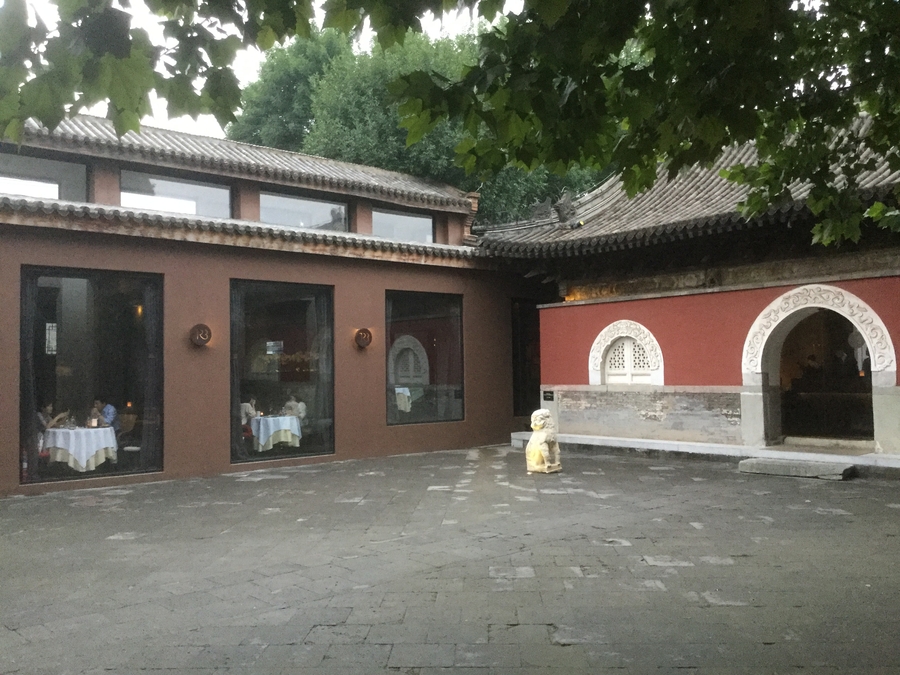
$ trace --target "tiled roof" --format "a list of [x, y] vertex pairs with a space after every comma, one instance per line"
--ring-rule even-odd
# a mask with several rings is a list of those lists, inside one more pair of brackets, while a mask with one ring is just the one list
[[423, 208], [468, 213], [473, 205], [465, 193], [451, 186], [392, 171], [255, 145], [143, 126], [140, 134], [129, 132], [119, 138], [109, 120], [92, 116], [78, 116], [64, 121], [52, 132], [29, 120], [26, 127], [24, 144], [66, 152], [95, 155], [151, 164], [172, 166], [215, 174], [244, 177], [264, 181], [269, 180], [317, 191], [334, 192]]
[[[747, 194], [749, 188], [726, 180], [719, 175], [720, 170], [738, 163], [753, 163], [757, 157], [753, 145], [728, 148], [710, 168], [695, 166], [682, 171], [670, 181], [662, 167], [655, 186], [629, 200], [619, 178], [615, 176], [574, 202], [575, 214], [561, 223], [558, 213], [524, 222], [487, 228], [481, 232], [480, 246], [493, 255], [507, 257], [566, 257], [639, 246], [697, 235], [729, 230], [768, 220], [785, 221], [804, 211], [808, 185], [794, 186], [792, 202], [772, 209], [750, 222], [738, 213], [737, 205]], [[861, 176], [860, 186], [865, 193], [876, 193], [900, 182], [900, 171], [892, 171], [884, 162], [880, 168]]]
[[85, 203], [0, 196], [0, 222], [108, 233], [144, 237], [183, 240], [258, 248], [402, 261], [457, 265], [487, 257], [482, 250], [468, 246], [403, 242], [355, 233], [290, 228], [239, 220], [177, 215], [112, 206], [103, 206]]

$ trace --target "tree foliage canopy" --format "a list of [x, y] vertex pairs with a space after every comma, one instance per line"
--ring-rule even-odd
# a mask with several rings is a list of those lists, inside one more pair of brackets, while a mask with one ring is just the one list
[[[424, 70], [407, 76], [397, 89], [410, 138], [417, 139], [449, 117], [462, 120], [466, 134], [456, 150], [469, 171], [490, 171], [510, 163], [529, 168], [544, 165], [558, 170], [576, 164], [620, 166], [628, 191], [635, 192], [654, 182], [660, 160], [674, 173], [687, 164], [712, 161], [727, 144], [756, 141], [760, 161], [751, 167], [736, 167], [728, 175], [753, 187], [746, 206], [749, 214], [790, 197], [790, 186], [802, 180], [812, 184], [809, 206], [820, 217], [814, 236], [822, 242], [858, 238], [864, 213], [888, 227], [900, 230], [900, 217], [890, 201], [868, 207], [855, 188], [859, 174], [874, 167], [874, 156], [900, 170], [900, 11], [895, 0], [525, 0], [523, 9], [482, 36], [477, 61], [457, 79]], [[54, 31], [29, 18], [25, 0], [5, 0], [0, 13], [0, 129], [5, 137], [20, 138], [24, 119], [33, 116], [48, 126], [98, 101], [109, 100], [109, 114], [120, 133], [138, 127], [140, 117], [149, 111], [148, 94], [153, 89], [168, 101], [170, 116], [211, 112], [224, 124], [232, 120], [241, 92], [230, 66], [237, 48], [250, 43], [266, 49], [289, 36], [310, 37], [314, 12], [312, 0], [142, 0], [163, 21], [166, 43], [153, 45], [145, 32], [131, 26], [129, 12], [111, 6], [108, 0], [57, 0], [61, 21]], [[420, 29], [420, 15], [466, 6], [493, 21], [503, 0], [325, 0], [325, 24], [352, 33], [368, 19], [384, 47], [403, 39], [409, 29]], [[871, 124], [857, 125], [859, 115], [869, 115]]]
[[312, 105], [313, 89], [317, 78], [323, 75], [336, 58], [352, 56], [351, 42], [346, 34], [333, 30], [313, 31], [309, 39], [295, 40], [286, 48], [272, 48], [261, 67], [259, 79], [243, 90], [241, 115], [227, 127], [227, 136], [233, 140], [296, 151], [301, 149], [312, 124], [313, 116]]
[[[454, 39], [431, 40], [422, 34], [409, 34], [402, 43], [386, 49], [375, 47], [371, 53], [354, 53], [341, 33], [328, 29], [313, 32], [308, 40], [300, 40], [270, 53], [262, 68], [259, 80], [245, 90], [240, 116], [226, 131], [230, 138], [413, 174], [481, 193], [477, 218], [480, 223], [508, 222], [530, 215], [531, 206], [547, 199], [555, 201], [565, 189], [576, 194], [595, 186], [601, 177], [597, 171], [576, 167], [558, 176], [542, 168], [529, 172], [517, 167], [505, 167], [485, 178], [466, 173], [454, 160], [454, 149], [464, 137], [461, 120], [442, 120], [415, 144], [407, 148], [406, 133], [400, 127], [399, 105], [388, 89], [400, 77], [423, 67], [448, 78], [460, 73], [478, 57], [475, 36], [467, 34]], [[342, 40], [340, 50], [324, 52], [321, 45], [330, 45]]]

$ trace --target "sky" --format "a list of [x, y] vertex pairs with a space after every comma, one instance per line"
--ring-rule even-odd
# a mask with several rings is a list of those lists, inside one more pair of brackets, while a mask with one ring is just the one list
[[[151, 102], [154, 114], [141, 120], [143, 125], [209, 136], [224, 138], [224, 131], [212, 115], [204, 115], [195, 120], [187, 116], [172, 119], [168, 118], [165, 101], [152, 97]], [[422, 20], [424, 32], [433, 37], [452, 36], [470, 29], [477, 18], [467, 11], [447, 14], [442, 19], [429, 15]], [[257, 79], [264, 56], [257, 48], [239, 51], [232, 66], [243, 88]], [[128, 10], [134, 17], [132, 25], [146, 29], [154, 43], [161, 43], [163, 39], [162, 31], [156, 18], [139, 2], [132, 2]], [[59, 22], [55, 6], [47, 0], [32, 0], [28, 3], [48, 26], [54, 26]], [[106, 105], [102, 104], [87, 110], [90, 115], [106, 116]], [[370, 45], [374, 34], [369, 31], [363, 33], [360, 39], [360, 45]], [[508, 4], [521, 5], [521, 0]]]

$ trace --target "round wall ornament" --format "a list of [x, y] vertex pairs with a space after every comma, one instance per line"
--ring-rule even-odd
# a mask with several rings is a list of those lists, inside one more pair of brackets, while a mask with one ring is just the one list
[[197, 346], [206, 346], [210, 341], [212, 336], [211, 329], [206, 324], [197, 324], [191, 328], [189, 337], [192, 343]]
[[371, 330], [364, 328], [356, 330], [355, 337], [355, 343], [360, 348], [366, 348], [371, 344], [373, 336]]

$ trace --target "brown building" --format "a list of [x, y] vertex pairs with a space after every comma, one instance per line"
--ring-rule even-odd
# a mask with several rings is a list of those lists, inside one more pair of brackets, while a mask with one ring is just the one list
[[526, 284], [465, 242], [478, 197], [402, 174], [282, 151], [152, 129], [118, 139], [106, 120], [79, 116], [50, 133], [29, 127], [23, 146], [0, 145], [0, 299], [6, 309], [0, 340], [0, 391], [9, 411], [0, 434], [0, 494], [202, 475], [288, 464], [473, 446], [506, 441], [514, 425], [513, 312]]

